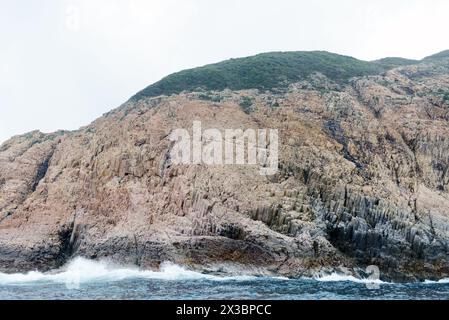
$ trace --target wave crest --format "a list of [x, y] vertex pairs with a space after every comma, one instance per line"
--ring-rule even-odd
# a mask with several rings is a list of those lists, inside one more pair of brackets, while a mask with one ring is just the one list
[[245, 276], [223, 277], [199, 273], [171, 263], [163, 263], [158, 271], [142, 270], [137, 268], [127, 267], [120, 267], [104, 261], [94, 261], [79, 257], [73, 260], [62, 268], [51, 272], [45, 273], [34, 271], [26, 273], [20, 273], [10, 274], [0, 273], [0, 285], [8, 285], [32, 283], [38, 282], [69, 283], [81, 283], [102, 281], [103, 282], [118, 281], [126, 279], [148, 279], [171, 280], [213, 280], [217, 281], [224, 280], [249, 280], [256, 277]]
[[327, 275], [319, 276], [313, 279], [322, 282], [350, 282], [366, 284], [388, 284], [388, 282], [381, 281], [380, 279], [368, 279], [370, 278], [363, 279], [354, 277], [354, 276], [335, 273], [334, 273]]

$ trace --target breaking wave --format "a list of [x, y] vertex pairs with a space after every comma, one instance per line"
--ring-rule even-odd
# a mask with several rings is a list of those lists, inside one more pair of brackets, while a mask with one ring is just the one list
[[332, 274], [320, 276], [315, 278], [314, 279], [321, 282], [351, 282], [367, 284], [388, 284], [388, 282], [381, 281], [380, 279], [362, 279], [349, 275], [344, 275], [336, 273], [332, 273]]
[[[328, 275], [320, 276], [313, 278], [315, 280], [322, 282], [350, 282], [366, 284], [395, 284], [391, 282], [385, 282], [379, 279], [363, 279], [357, 278], [353, 276], [348, 275], [344, 275], [336, 273], [333, 273]], [[438, 281], [433, 281], [427, 280], [421, 283], [426, 284], [449, 284], [449, 278], [447, 279], [442, 279]]]
[[438, 281], [435, 281], [427, 280], [423, 283], [425, 284], [449, 284], [449, 278], [445, 278], [447, 279], [442, 279]]
[[[65, 284], [77, 284], [95, 282], [111, 282], [129, 279], [149, 279], [173, 281], [192, 280], [231, 281], [251, 281], [264, 278], [260, 277], [243, 275], [227, 276], [221, 276], [210, 274], [205, 274], [198, 272], [167, 262], [162, 264], [159, 271], [144, 270], [132, 267], [128, 267], [118, 266], [105, 261], [94, 261], [79, 257], [74, 259], [66, 265], [60, 269], [48, 272], [43, 272], [33, 271], [25, 273], [16, 273], [12, 274], [0, 273], [0, 285], [23, 285], [41, 282]], [[305, 278], [303, 279], [314, 280], [321, 282], [349, 282], [365, 284], [391, 284], [391, 283], [373, 279], [361, 279], [350, 275], [346, 275], [335, 273], [326, 275], [322, 275], [312, 278]], [[443, 279], [438, 281], [425, 281], [424, 284], [449, 284], [449, 279]], [[282, 281], [290, 280], [289, 278], [281, 277], [270, 277], [270, 279]]]
[[0, 273], [0, 285], [9, 285], [33, 283], [37, 282], [70, 283], [103, 282], [120, 281], [126, 279], [148, 279], [171, 280], [208, 280], [219, 281], [238, 280], [242, 281], [256, 279], [256, 277], [248, 276], [236, 276], [224, 277], [196, 272], [171, 263], [163, 263], [158, 271], [143, 270], [136, 268], [129, 268], [121, 267], [105, 262], [92, 261], [84, 258], [78, 257], [73, 260], [64, 267], [51, 272], [45, 273], [34, 271], [23, 273], [8, 274]]

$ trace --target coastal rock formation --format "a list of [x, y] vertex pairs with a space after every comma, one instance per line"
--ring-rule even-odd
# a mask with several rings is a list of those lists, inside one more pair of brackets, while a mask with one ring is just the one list
[[[449, 58], [444, 55], [418, 62], [413, 61], [366, 74], [358, 74], [343, 81], [318, 70], [300, 79], [290, 79], [281, 90], [264, 90], [257, 88], [206, 90], [194, 89], [155, 96], [141, 93], [123, 105], [77, 131], [46, 134], [35, 132], [12, 138], [0, 147], [0, 270], [9, 272], [36, 269], [46, 270], [60, 266], [75, 255], [95, 259], [106, 258], [147, 268], [156, 268], [162, 261], [170, 261], [204, 271], [305, 276], [336, 270], [348, 270], [362, 276], [367, 265], [378, 265], [383, 279], [404, 280], [435, 279], [449, 276]], [[273, 128], [279, 130], [279, 172], [272, 176], [261, 176], [257, 165], [175, 165], [170, 158], [170, 133], [177, 128], [191, 129], [193, 121], [201, 121], [203, 129], [244, 129]]]

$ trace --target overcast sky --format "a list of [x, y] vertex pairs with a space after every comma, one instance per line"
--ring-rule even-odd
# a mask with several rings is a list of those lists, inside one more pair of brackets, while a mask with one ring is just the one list
[[449, 0], [318, 0], [310, 1], [288, 0], [83, 0], [0, 0], [0, 142], [14, 135], [37, 129], [47, 132], [63, 129], [77, 129], [124, 102], [137, 91], [173, 72], [234, 57], [246, 56], [267, 51], [324, 50], [370, 60], [388, 56], [399, 56], [418, 59], [449, 48]]

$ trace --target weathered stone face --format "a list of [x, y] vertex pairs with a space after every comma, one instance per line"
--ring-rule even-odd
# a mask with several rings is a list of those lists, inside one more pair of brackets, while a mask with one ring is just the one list
[[[74, 255], [96, 258], [107, 257], [121, 262], [153, 267], [166, 260], [189, 265], [198, 269], [225, 270], [238, 267], [253, 272], [270, 272], [292, 276], [309, 275], [321, 269], [378, 265], [384, 278], [436, 278], [449, 275], [449, 196], [448, 192], [449, 138], [449, 105], [440, 92], [449, 92], [449, 62], [440, 62], [397, 68], [383, 75], [355, 79], [346, 87], [335, 84], [321, 75], [293, 85], [283, 94], [261, 93], [256, 91], [216, 92], [219, 102], [201, 100], [198, 92], [129, 102], [78, 131], [46, 135], [36, 132], [13, 138], [0, 147], [0, 269], [10, 271], [37, 268], [46, 269], [58, 266]], [[201, 120], [203, 128], [231, 129], [270, 128], [279, 130], [280, 171], [274, 176], [260, 176], [258, 166], [240, 166], [172, 165], [169, 158], [171, 130], [191, 127], [194, 120]], [[240, 104], [243, 96], [252, 97], [252, 110], [242, 110]]]

